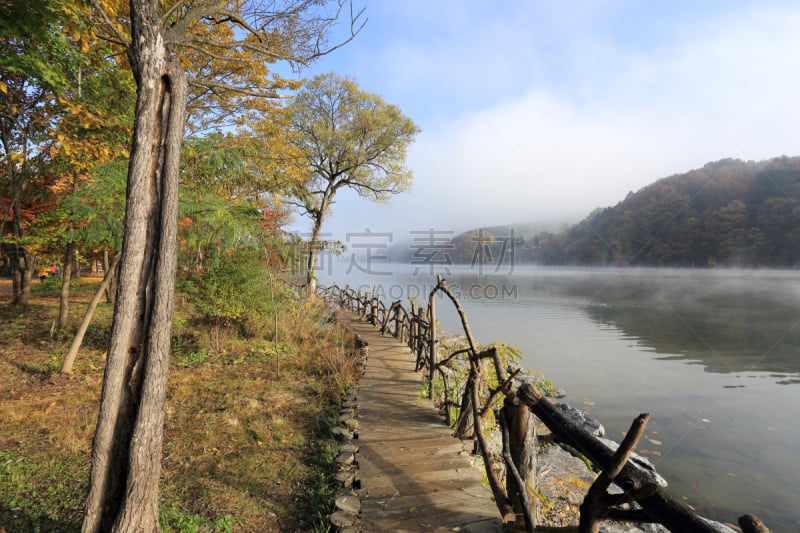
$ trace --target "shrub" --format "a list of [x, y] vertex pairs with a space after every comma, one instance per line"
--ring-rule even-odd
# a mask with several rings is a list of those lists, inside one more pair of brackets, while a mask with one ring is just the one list
[[241, 249], [228, 256], [213, 256], [209, 258], [203, 271], [190, 275], [184, 283], [183, 288], [195, 307], [195, 311], [201, 323], [208, 328], [212, 343], [216, 351], [220, 352], [225, 338], [233, 328], [242, 328], [250, 317], [266, 315], [271, 309], [267, 281], [267, 271], [256, 251], [248, 249]]

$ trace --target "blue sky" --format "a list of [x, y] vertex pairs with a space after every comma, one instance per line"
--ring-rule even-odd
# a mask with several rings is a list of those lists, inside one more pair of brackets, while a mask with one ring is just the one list
[[[343, 190], [323, 229], [344, 242], [348, 232], [392, 232], [395, 241], [407, 239], [411, 230], [461, 231], [472, 227], [532, 221], [578, 221], [596, 207], [612, 205], [658, 178], [686, 171], [725, 157], [757, 160], [800, 152], [800, 2], [757, 1], [509, 0], [492, 3], [474, 0], [374, 0], [366, 5], [367, 25], [353, 42], [317, 62], [307, 74], [332, 71], [353, 77], [364, 90], [380, 94], [388, 102], [397, 105], [423, 129], [409, 152], [408, 163], [415, 176], [411, 192], [393, 197], [389, 205], [374, 205]], [[307, 224], [298, 216], [295, 226], [302, 230]]]

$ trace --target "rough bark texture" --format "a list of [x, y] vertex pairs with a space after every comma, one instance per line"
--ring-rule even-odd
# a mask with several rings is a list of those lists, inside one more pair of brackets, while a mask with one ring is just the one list
[[36, 269], [36, 257], [22, 248], [22, 256], [24, 259], [25, 269], [22, 271], [20, 279], [21, 279], [20, 292], [18, 298], [18, 303], [20, 306], [27, 307], [30, 301], [31, 287], [34, 273]]
[[83, 530], [89, 532], [124, 531], [158, 531], [158, 493], [176, 260], [177, 202], [179, 155], [185, 120], [186, 81], [179, 64], [170, 57], [160, 33], [156, 3], [144, 0], [131, 0], [132, 42], [129, 55], [138, 87], [133, 140], [129, 170], [124, 239], [119, 272], [119, 289], [116, 301], [102, 396], [92, 455], [92, 469]]
[[[109, 256], [109, 251], [105, 249], [103, 259], [104, 271], [108, 272], [110, 269], [111, 273], [110, 280], [105, 292], [107, 304], [114, 305], [116, 300], [117, 283], [118, 275], [116, 268], [110, 267]], [[115, 254], [115, 258], [111, 262], [115, 264], [117, 263]]]
[[318, 262], [319, 250], [319, 239], [322, 223], [322, 216], [314, 219], [314, 224], [311, 237], [309, 244], [309, 254], [307, 264], [307, 271], [306, 275], [307, 279], [308, 298], [313, 297], [316, 293], [316, 271]]
[[74, 243], [71, 242], [67, 244], [62, 265], [62, 279], [60, 295], [59, 313], [57, 327], [61, 329], [65, 328], [68, 324], [69, 300], [69, 292], [72, 275], [72, 267], [74, 252]]
[[[530, 487], [536, 487], [535, 475], [537, 460], [535, 445], [536, 439], [535, 424], [530, 419], [528, 407], [523, 404], [515, 405], [512, 397], [508, 398], [503, 407], [508, 423], [509, 441], [509, 450], [511, 458], [520, 476], [521, 487], [514, 476], [507, 475], [506, 480], [508, 496], [514, 507], [515, 512], [519, 517], [523, 517], [524, 511], [521, 507], [523, 501], [527, 500], [532, 507], [531, 514], [537, 516], [538, 500]], [[524, 522], [518, 521], [517, 525], [523, 526]], [[520, 497], [523, 490], [525, 494], [525, 498]]]

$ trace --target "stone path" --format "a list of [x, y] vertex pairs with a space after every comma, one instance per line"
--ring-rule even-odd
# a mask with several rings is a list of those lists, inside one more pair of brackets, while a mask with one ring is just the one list
[[471, 461], [480, 461], [479, 457], [472, 458], [468, 451], [472, 441], [461, 442], [453, 437], [431, 400], [420, 398], [420, 374], [414, 372], [415, 357], [406, 346], [389, 336], [381, 336], [378, 330], [350, 315], [343, 315], [357, 335], [369, 344], [369, 356], [365, 374], [358, 389], [358, 476], [360, 480], [361, 518], [360, 530], [366, 532], [456, 531], [480, 533], [495, 533], [504, 531], [489, 488], [481, 483], [482, 469], [471, 465]]

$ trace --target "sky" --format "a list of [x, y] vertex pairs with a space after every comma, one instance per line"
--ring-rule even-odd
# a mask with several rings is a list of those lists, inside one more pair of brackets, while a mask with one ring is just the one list
[[[800, 152], [800, 2], [761, 0], [672, 0], [668, 2], [641, 0], [505, 0], [497, 3], [474, 0], [376, 0], [364, 4], [367, 23], [355, 40], [317, 62], [304, 76], [333, 71], [353, 78], [363, 90], [379, 94], [387, 103], [398, 105], [422, 130], [409, 150], [407, 163], [414, 176], [411, 192], [393, 196], [389, 204], [374, 204], [342, 189], [322, 230], [345, 244], [366, 231], [391, 233], [393, 242], [408, 240], [413, 231], [455, 232], [477, 227], [528, 222], [551, 223], [578, 222], [595, 208], [614, 205], [627, 195], [662, 177], [684, 172], [723, 158], [759, 160]], [[298, 215], [293, 227], [307, 232], [308, 223]]]

